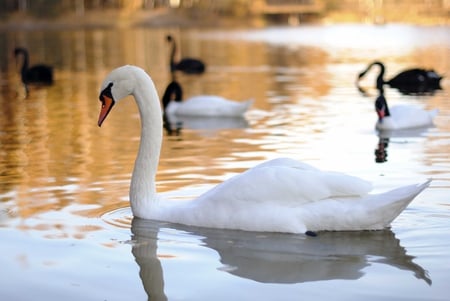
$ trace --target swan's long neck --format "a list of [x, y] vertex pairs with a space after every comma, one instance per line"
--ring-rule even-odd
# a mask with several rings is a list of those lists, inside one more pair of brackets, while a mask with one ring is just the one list
[[380, 62], [375, 62], [370, 66], [377, 65], [378, 65], [380, 70], [376, 81], [377, 83], [377, 87], [378, 89], [382, 89], [385, 82], [384, 81], [384, 77], [385, 69], [384, 65]]
[[166, 109], [169, 104], [172, 100], [174, 101], [181, 102], [182, 100], [182, 96], [183, 92], [181, 87], [179, 83], [175, 81], [172, 81], [167, 87], [163, 95], [162, 100], [164, 110]]
[[152, 80], [145, 72], [137, 74], [136, 79], [137, 83], [135, 91], [133, 93], [140, 113], [141, 127], [141, 135], [139, 148], [132, 176], [130, 188], [130, 201], [132, 210], [134, 216], [142, 217], [143, 213], [148, 215], [157, 200], [155, 178], [159, 159], [162, 140], [162, 114], [158, 96]]
[[172, 47], [170, 57], [170, 67], [172, 72], [175, 71], [176, 67], [175, 60], [176, 48], [176, 44], [174, 40], [171, 40]]
[[24, 80], [24, 78], [25, 74], [28, 69], [29, 63], [29, 56], [27, 51], [25, 50], [21, 50], [20, 53], [21, 53], [23, 58], [21, 70], [21, 74]]

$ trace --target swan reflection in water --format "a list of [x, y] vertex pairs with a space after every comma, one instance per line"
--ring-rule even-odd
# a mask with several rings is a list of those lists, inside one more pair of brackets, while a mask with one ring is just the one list
[[[392, 131], [386, 130], [378, 131], [377, 136], [378, 134], [378, 142], [374, 152], [375, 158], [375, 163], [383, 163], [388, 161], [387, 156], [388, 158], [388, 148], [389, 144], [404, 144], [408, 143], [408, 138], [413, 138], [424, 137], [430, 127], [424, 127], [422, 128], [418, 128], [399, 130], [390, 130]], [[397, 138], [405, 138], [401, 140]]]
[[388, 153], [387, 149], [389, 144], [389, 139], [387, 136], [386, 138], [379, 136], [379, 138], [377, 146], [374, 152], [375, 156], [375, 162], [378, 163], [382, 163], [387, 162]]
[[413, 262], [414, 257], [406, 254], [406, 250], [401, 246], [399, 241], [391, 230], [373, 231], [338, 232], [320, 232], [318, 237], [309, 237], [302, 235], [275, 233], [260, 233], [231, 230], [223, 230], [194, 227], [134, 218], [131, 229], [133, 236], [132, 252], [140, 269], [140, 276], [147, 293], [152, 300], [167, 300], [164, 291], [164, 272], [157, 254], [158, 244], [158, 233], [167, 229], [179, 231], [201, 238], [202, 246], [215, 250], [219, 254], [221, 265], [218, 269], [239, 277], [253, 280], [262, 283], [282, 283], [287, 284], [329, 280], [353, 280], [361, 278], [364, 274], [363, 269], [375, 263], [386, 264], [404, 270], [413, 272], [415, 277], [431, 285], [432, 281], [424, 269]]
[[213, 132], [226, 129], [243, 129], [249, 127], [248, 121], [243, 117], [227, 117], [213, 116], [209, 117], [203, 116], [177, 116], [169, 114], [163, 114], [163, 125], [165, 130], [168, 135], [180, 135], [183, 128], [195, 130], [204, 130], [209, 132]]
[[[383, 163], [388, 161], [387, 156], [388, 158], [388, 148], [389, 144], [404, 144], [408, 143], [408, 138], [413, 138], [424, 137], [430, 127], [423, 127], [421, 128], [416, 128], [400, 130], [386, 130], [378, 131], [377, 135], [379, 139], [376, 147], [374, 152], [375, 158], [375, 163]], [[405, 138], [400, 140], [397, 138]]]

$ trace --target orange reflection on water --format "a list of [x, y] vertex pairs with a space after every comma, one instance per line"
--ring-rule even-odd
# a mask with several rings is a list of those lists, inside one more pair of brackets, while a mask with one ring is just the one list
[[[162, 193], [185, 187], [201, 187], [215, 184], [265, 159], [285, 153], [308, 159], [318, 160], [318, 156], [325, 154], [330, 145], [351, 143], [342, 137], [326, 133], [347, 123], [357, 123], [365, 129], [372, 128], [371, 120], [361, 116], [372, 109], [372, 99], [360, 100], [353, 87], [354, 77], [360, 65], [366, 64], [372, 58], [364, 58], [364, 62], [352, 57], [347, 64], [339, 62], [331, 51], [315, 46], [288, 43], [283, 45], [228, 39], [211, 40], [203, 38], [196, 39], [195, 33], [187, 32], [182, 37], [179, 31], [139, 28], [135, 29], [26, 33], [17, 33], [18, 40], [36, 50], [32, 55], [32, 62], [49, 61], [55, 64], [56, 82], [51, 88], [32, 89], [27, 99], [15, 92], [20, 86], [15, 73], [8, 80], [10, 86], [1, 90], [0, 97], [1, 159], [0, 201], [8, 208], [10, 215], [25, 219], [49, 212], [65, 210], [74, 215], [88, 218], [101, 216], [116, 209], [128, 206], [128, 188], [140, 134], [138, 110], [131, 97], [116, 105], [101, 129], [96, 124], [99, 109], [98, 92], [103, 77], [113, 68], [125, 64], [135, 64], [144, 68], [150, 73], [161, 96], [170, 78], [168, 67], [169, 51], [165, 38], [168, 33], [175, 35], [184, 56], [201, 57], [207, 62], [207, 73], [200, 76], [178, 76], [187, 97], [198, 94], [215, 94], [236, 100], [255, 99], [254, 106], [246, 118], [247, 123], [244, 127], [214, 131], [210, 129], [196, 130], [185, 125], [178, 137], [165, 135], [157, 179], [158, 188]], [[449, 70], [449, 58], [444, 58], [442, 48], [430, 52], [420, 49], [401, 58], [391, 58], [398, 62], [419, 60], [426, 67], [440, 61], [442, 70]], [[430, 98], [428, 106], [446, 108], [441, 97]], [[79, 236], [96, 228], [75, 226]], [[10, 68], [16, 72], [17, 66], [10, 61]], [[429, 147], [430, 152], [443, 152]], [[46, 43], [57, 47], [43, 47]], [[45, 224], [34, 229], [43, 230]]]

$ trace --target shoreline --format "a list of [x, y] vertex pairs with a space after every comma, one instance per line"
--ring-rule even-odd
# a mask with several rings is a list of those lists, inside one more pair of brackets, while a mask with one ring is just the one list
[[[241, 17], [220, 15], [216, 13], [211, 13], [199, 11], [178, 10], [167, 8], [160, 8], [148, 11], [119, 11], [115, 10], [97, 11], [90, 11], [81, 16], [71, 14], [52, 19], [37, 19], [26, 15], [16, 14], [3, 19], [4, 21], [0, 21], [0, 31], [22, 31], [45, 30], [63, 30], [96, 29], [146, 27], [153, 28], [172, 27], [195, 28], [238, 28], [242, 27], [251, 28], [255, 28], [269, 26], [289, 26], [289, 22], [284, 22], [272, 23], [262, 17], [250, 16]], [[437, 16], [433, 17], [415, 18], [400, 20], [384, 20], [380, 21], [347, 12], [335, 12], [323, 16], [311, 17], [305, 18], [306, 22], [300, 22], [295, 25], [310, 24], [340, 24], [351, 23], [372, 24], [376, 25], [400, 23], [407, 24], [412, 24], [428, 26], [450, 25], [450, 19]]]
[[224, 16], [211, 13], [200, 12], [196, 13], [190, 13], [186, 11], [166, 8], [160, 8], [149, 11], [136, 11], [130, 12], [113, 10], [107, 11], [91, 11], [86, 13], [82, 16], [78, 16], [71, 14], [56, 18], [50, 19], [39, 19], [24, 15], [18, 14], [11, 16], [4, 21], [0, 21], [0, 31], [40, 30], [65, 29], [81, 29], [143, 27], [152, 27], [156, 28], [165, 27], [208, 28], [223, 27], [252, 26], [246, 21], [250, 18], [241, 18]]

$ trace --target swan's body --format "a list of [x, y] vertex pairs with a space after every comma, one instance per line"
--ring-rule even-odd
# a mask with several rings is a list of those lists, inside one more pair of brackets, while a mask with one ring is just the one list
[[50, 85], [53, 83], [53, 70], [51, 66], [40, 64], [29, 67], [29, 56], [28, 51], [24, 48], [15, 48], [14, 53], [16, 58], [21, 54], [23, 58], [21, 70], [21, 80], [25, 85], [29, 84], [33, 84]]
[[253, 102], [253, 100], [249, 100], [241, 102], [226, 99], [222, 97], [213, 95], [201, 95], [192, 97], [183, 101], [182, 98], [182, 89], [178, 82], [172, 81], [167, 87], [164, 93], [162, 101], [163, 102], [164, 112], [168, 115], [191, 116], [220, 117], [236, 117], [243, 116]]
[[165, 200], [156, 193], [155, 180], [162, 139], [162, 122], [160, 105], [156, 90], [150, 77], [140, 68], [133, 66], [123, 66], [112, 71], [104, 81], [100, 95], [102, 105], [98, 125], [102, 124], [115, 102], [129, 95], [133, 95], [139, 108], [141, 119], [141, 141], [132, 176], [130, 191], [130, 201], [133, 214], [137, 217], [204, 227], [236, 229], [244, 230], [301, 233], [323, 230], [375, 230], [387, 227], [418, 194], [429, 185], [430, 181], [417, 185], [406, 186], [380, 194], [367, 194], [371, 189], [371, 184], [359, 178], [335, 172], [324, 172], [306, 164], [294, 160], [282, 158], [269, 161], [256, 166], [226, 181], [191, 201], [182, 202]]
[[205, 70], [205, 64], [201, 60], [193, 58], [183, 58], [177, 62], [175, 62], [176, 47], [176, 43], [174, 39], [169, 35], [167, 37], [167, 41], [172, 44], [172, 47], [170, 57], [170, 66], [171, 72], [180, 71], [189, 74], [202, 74]]
[[416, 106], [410, 105], [397, 105], [389, 108], [386, 100], [383, 94], [380, 94], [375, 101], [375, 107], [378, 117], [376, 124], [376, 129], [381, 130], [401, 130], [428, 127], [432, 126], [434, 117], [438, 114], [438, 110], [436, 109], [428, 111]]
[[402, 72], [398, 74], [389, 80], [385, 81], [384, 79], [385, 67], [383, 63], [376, 61], [368, 66], [364, 71], [359, 74], [358, 80], [362, 78], [372, 67], [376, 65], [379, 66], [379, 74], [376, 81], [376, 85], [377, 89], [380, 89], [386, 84], [393, 88], [396, 88], [400, 90], [400, 92], [407, 94], [414, 93], [424, 93], [439, 89], [441, 89], [440, 84], [440, 80], [443, 78], [433, 70], [428, 70], [419, 68], [409, 69]]

